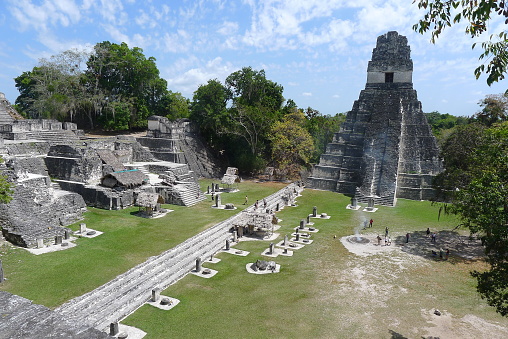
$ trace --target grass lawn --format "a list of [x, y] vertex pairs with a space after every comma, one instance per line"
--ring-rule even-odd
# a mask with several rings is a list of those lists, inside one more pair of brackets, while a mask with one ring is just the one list
[[[452, 258], [448, 261], [439, 261], [411, 255], [400, 251], [390, 257], [379, 255], [360, 257], [349, 252], [340, 242], [339, 237], [353, 234], [353, 230], [365, 217], [374, 219], [374, 227], [367, 231], [382, 233], [387, 225], [393, 237], [402, 236], [407, 232], [425, 231], [428, 226], [434, 231], [452, 230], [457, 222], [451, 217], [437, 218], [437, 209], [428, 202], [400, 200], [396, 208], [382, 207], [374, 213], [345, 210], [350, 199], [340, 194], [305, 189], [302, 197], [298, 198], [298, 207], [285, 208], [278, 215], [282, 220], [277, 242], [311, 212], [314, 206], [331, 216], [330, 220], [315, 219], [315, 225], [320, 231], [312, 237], [315, 242], [295, 251], [293, 258], [280, 256], [274, 260], [282, 266], [279, 274], [255, 275], [246, 273], [245, 264], [264, 258], [259, 254], [268, 247], [268, 242], [254, 241], [242, 242], [235, 247], [252, 252], [246, 258], [220, 252], [221, 263], [204, 265], [219, 271], [212, 279], [203, 279], [190, 274], [161, 294], [182, 300], [173, 310], [164, 311], [145, 305], [122, 322], [142, 329], [148, 333], [147, 338], [224, 338], [404, 338], [417, 338], [434, 334], [443, 338], [453, 338], [484, 333], [484, 338], [495, 338], [497, 332], [490, 331], [489, 322], [504, 327], [508, 333], [508, 322], [478, 297], [469, 270], [483, 268], [483, 263]], [[442, 316], [454, 327], [464, 326], [464, 332], [454, 332], [433, 323], [432, 313], [435, 308], [447, 313]], [[482, 329], [471, 329], [473, 321], [466, 322], [468, 315], [482, 323]]]
[[[449, 261], [435, 260], [426, 255], [415, 255], [402, 251], [399, 243], [407, 231], [417, 235], [429, 228], [434, 231], [453, 230], [457, 222], [450, 216], [438, 218], [438, 210], [428, 202], [399, 200], [396, 208], [382, 207], [374, 213], [346, 210], [349, 198], [336, 193], [306, 189], [297, 200], [298, 207], [287, 207], [277, 214], [281, 219], [278, 242], [312, 212], [313, 205], [332, 217], [328, 220], [312, 219], [319, 232], [312, 236], [314, 242], [294, 252], [292, 257], [279, 256], [274, 260], [282, 266], [279, 274], [255, 275], [246, 273], [245, 265], [263, 258], [260, 254], [270, 243], [259, 241], [243, 241], [235, 247], [252, 252], [246, 258], [221, 252], [217, 256], [222, 262], [203, 266], [218, 270], [218, 274], [209, 279], [188, 275], [161, 293], [182, 301], [173, 309], [165, 312], [146, 304], [122, 322], [139, 328], [148, 333], [147, 338], [266, 338], [418, 338], [432, 336], [447, 338], [473, 337], [484, 338], [508, 337], [508, 322], [478, 297], [469, 270], [485, 268], [483, 261], [465, 260], [452, 254]], [[36, 256], [22, 250], [5, 246], [1, 248], [5, 272], [8, 279], [0, 288], [52, 307], [95, 288], [151, 256], [158, 254], [230, 215], [230, 211], [210, 209], [210, 199], [191, 208], [168, 206], [175, 211], [160, 219], [148, 220], [133, 216], [134, 209], [119, 211], [90, 210], [86, 215], [87, 226], [106, 232], [95, 239], [79, 239], [77, 248]], [[387, 226], [395, 242], [393, 252], [362, 256], [349, 252], [340, 241], [341, 237], [351, 235], [364, 219], [373, 217], [375, 227], [365, 230], [372, 235], [382, 234]], [[240, 210], [247, 194], [251, 204], [285, 186], [280, 184], [242, 182], [238, 193], [223, 194], [222, 203], [233, 202]], [[205, 191], [211, 181], [201, 181], [201, 190]], [[432, 315], [434, 309], [440, 309], [444, 314], [440, 317]]]
[[[0, 285], [0, 289], [22, 296], [40, 304], [53, 308], [73, 298], [92, 290], [131, 268], [145, 261], [148, 257], [157, 255], [167, 250], [244, 208], [245, 193], [249, 195], [249, 199], [258, 199], [275, 192], [286, 185], [278, 183], [256, 183], [247, 181], [240, 184], [242, 192], [223, 194], [222, 203], [232, 202], [239, 208], [235, 211], [212, 209], [211, 198], [189, 208], [172, 205], [163, 206], [174, 211], [161, 218], [153, 219], [142, 218], [135, 215], [139, 208], [134, 207], [123, 210], [109, 211], [89, 207], [84, 220], [88, 227], [105, 233], [93, 239], [81, 238], [75, 242], [79, 245], [71, 249], [36, 256], [23, 249], [5, 245], [0, 247], [0, 255], [7, 280]], [[200, 183], [204, 189], [211, 181], [205, 180]], [[79, 230], [79, 222], [69, 227], [74, 230]]]

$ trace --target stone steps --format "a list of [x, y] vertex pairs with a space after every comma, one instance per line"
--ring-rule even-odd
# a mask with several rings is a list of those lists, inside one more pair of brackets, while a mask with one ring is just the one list
[[56, 130], [52, 131], [26, 131], [26, 139], [33, 139], [45, 141], [51, 144], [51, 145], [64, 144], [64, 145], [69, 144], [80, 141], [79, 137], [73, 132], [68, 130]]
[[[243, 211], [229, 218], [196, 235], [158, 256], [149, 258], [148, 260], [96, 289], [70, 301], [55, 310], [61, 316], [75, 323], [79, 323], [84, 327], [94, 327], [102, 331], [112, 322], [120, 320], [140, 307], [150, 298], [152, 289], [157, 288], [164, 289], [182, 278], [194, 268], [196, 258], [206, 259], [224, 247], [226, 239], [231, 239], [230, 229], [237, 219], [242, 218]], [[266, 198], [267, 208], [275, 209], [277, 203], [282, 204], [282, 197], [295, 188], [299, 192], [304, 188], [292, 184]], [[254, 206], [250, 205], [245, 211], [253, 211]]]

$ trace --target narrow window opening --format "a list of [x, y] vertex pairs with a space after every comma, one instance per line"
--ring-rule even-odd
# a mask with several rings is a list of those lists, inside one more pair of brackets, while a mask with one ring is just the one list
[[394, 73], [392, 72], [388, 72], [386, 73], [385, 74], [385, 83], [393, 83], [394, 77]]

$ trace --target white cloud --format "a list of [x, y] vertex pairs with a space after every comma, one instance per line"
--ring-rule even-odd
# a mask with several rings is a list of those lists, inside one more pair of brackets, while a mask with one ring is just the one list
[[[208, 80], [217, 78], [222, 81], [233, 72], [237, 70], [230, 62], [224, 62], [219, 56], [199, 66], [188, 69], [184, 72], [176, 71], [178, 72], [170, 72], [175, 75], [166, 79], [168, 82], [168, 87], [170, 90], [177, 91], [188, 98], [192, 98], [192, 93], [200, 86], [198, 85], [206, 84]], [[192, 62], [199, 63], [199, 61], [194, 57]]]
[[127, 21], [127, 13], [123, 11], [124, 8], [121, 0], [100, 0], [100, 3], [95, 5], [96, 8], [101, 16], [109, 22], [113, 24], [122, 25]]
[[238, 30], [238, 24], [237, 22], [225, 21], [222, 25], [217, 31], [219, 33], [223, 35], [231, 35], [236, 34], [236, 33]]
[[115, 41], [120, 42], [124, 42], [132, 48], [132, 44], [131, 40], [128, 35], [122, 32], [117, 26], [110, 24], [104, 24], [103, 26], [105, 30]]
[[305, 92], [301, 94], [306, 97], [311, 97], [313, 94], [310, 92]]
[[187, 52], [191, 47], [193, 43], [192, 38], [189, 33], [184, 30], [180, 29], [176, 33], [172, 33], [166, 32], [162, 38], [163, 47], [164, 51], [168, 52], [177, 53]]

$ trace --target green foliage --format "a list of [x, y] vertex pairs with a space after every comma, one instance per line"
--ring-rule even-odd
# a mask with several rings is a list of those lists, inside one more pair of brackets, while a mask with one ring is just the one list
[[99, 122], [105, 131], [106, 130], [116, 131], [123, 130], [129, 130], [129, 123], [131, 114], [132, 106], [130, 103], [120, 102], [112, 102], [104, 109], [102, 114], [99, 118]]
[[[270, 144], [269, 134], [271, 126], [283, 116], [282, 104], [284, 100], [282, 95], [283, 87], [267, 79], [263, 70], [259, 71], [254, 70], [250, 67], [245, 67], [238, 71], [233, 73], [227, 77], [224, 85], [216, 79], [208, 81], [207, 85], [201, 85], [194, 93], [191, 109], [190, 118], [198, 123], [203, 134], [211, 146], [220, 154], [228, 153], [224, 156], [239, 169], [243, 168], [245, 172], [253, 173], [262, 168], [266, 162], [266, 156], [269, 152]], [[250, 152], [245, 152], [246, 147]]]
[[482, 109], [473, 116], [473, 119], [486, 126], [491, 126], [496, 123], [502, 122], [508, 120], [508, 93], [503, 93], [505, 94], [488, 95], [478, 103]]
[[190, 114], [190, 101], [181, 94], [182, 93], [169, 91], [161, 100], [159, 107], [159, 111], [161, 112], [156, 114], [159, 115], [164, 116], [171, 120], [175, 120], [183, 118], [189, 118]]
[[306, 118], [303, 112], [295, 108], [292, 113], [286, 115], [282, 121], [278, 121], [273, 124], [271, 128], [270, 138], [272, 143], [272, 156], [271, 160], [278, 169], [278, 173], [282, 176], [289, 179], [300, 179], [299, 175], [302, 167], [308, 167], [312, 155], [314, 150], [314, 145], [312, 137], [304, 127], [306, 122]]
[[[500, 16], [505, 18], [505, 23], [508, 23], [508, 3], [504, 0], [483, 0], [479, 1], [467, 0], [414, 0], [420, 9], [424, 9], [426, 12], [423, 18], [418, 23], [413, 26], [414, 30], [422, 34], [428, 31], [431, 31], [431, 42], [434, 43], [446, 27], [450, 27], [461, 22], [467, 22], [465, 32], [473, 38], [480, 36], [488, 30], [488, 23], [496, 16]], [[478, 59], [489, 61], [485, 64], [482, 64], [475, 69], [474, 73], [477, 79], [484, 73], [488, 75], [486, 80], [488, 85], [504, 79], [508, 64], [508, 38], [506, 30], [490, 35], [489, 40], [481, 43], [481, 47], [483, 50]], [[476, 48], [476, 43], [472, 43], [472, 48]]]
[[[54, 56], [47, 60], [41, 59], [38, 66], [31, 71], [23, 73], [14, 80], [20, 93], [15, 103], [25, 116], [32, 118], [50, 118], [74, 121], [82, 128], [92, 129], [97, 127], [118, 130], [134, 128], [143, 128], [147, 126], [146, 118], [152, 114], [167, 115], [182, 117], [189, 115], [185, 108], [185, 99], [179, 94], [168, 92], [166, 81], [160, 77], [153, 57], [146, 58], [141, 48], [135, 47], [131, 49], [125, 43], [116, 44], [106, 41], [95, 45], [92, 53], [70, 50]], [[117, 121], [116, 112], [120, 109], [121, 120]], [[125, 122], [127, 110], [129, 114], [129, 122]]]
[[331, 142], [335, 132], [338, 132], [341, 124], [346, 120], [346, 113], [339, 113], [334, 116], [323, 115], [318, 111], [309, 107], [305, 111], [305, 115], [307, 119], [306, 124], [306, 128], [313, 138], [314, 140], [315, 150], [310, 160], [312, 162], [317, 163], [321, 154], [325, 152], [327, 144]]
[[477, 173], [480, 168], [481, 171], [481, 165], [475, 155], [475, 151], [485, 143], [485, 126], [475, 123], [471, 124], [457, 126], [442, 145], [441, 150], [441, 156], [444, 163], [445, 171], [439, 174], [435, 180], [435, 184], [439, 199], [446, 201], [453, 201], [455, 193], [468, 185]]
[[458, 216], [462, 225], [468, 228], [474, 234], [480, 234], [487, 256], [487, 260], [490, 265], [490, 270], [482, 273], [476, 271], [474, 275], [478, 280], [478, 290], [485, 299], [503, 315], [508, 315], [508, 281], [507, 277], [508, 257], [508, 121], [489, 128], [479, 124], [462, 125], [447, 142], [443, 151], [446, 171], [438, 176], [438, 184], [442, 185], [441, 189], [446, 188], [448, 192], [447, 198], [454, 203], [446, 207], [448, 211]]
[[232, 106], [228, 111], [231, 124], [228, 126], [227, 133], [233, 134], [240, 137], [246, 141], [250, 148], [251, 154], [258, 155], [267, 148], [268, 141], [268, 133], [272, 124], [277, 121], [282, 117], [281, 108], [284, 99], [282, 95], [283, 87], [267, 79], [266, 79], [264, 70], [256, 71], [249, 67], [245, 67], [238, 71], [233, 73], [226, 78], [225, 82], [227, 90], [232, 94]]
[[446, 113], [442, 114], [436, 111], [428, 113], [425, 113], [428, 122], [432, 129], [432, 131], [437, 140], [438, 143], [441, 147], [448, 138], [455, 130], [457, 126], [468, 124], [470, 122], [470, 118], [462, 116], [454, 116]]
[[[9, 203], [12, 199], [13, 189], [12, 191], [13, 186], [7, 179], [4, 175], [0, 175], [0, 203]], [[0, 155], [0, 164], [4, 162], [3, 158]]]

